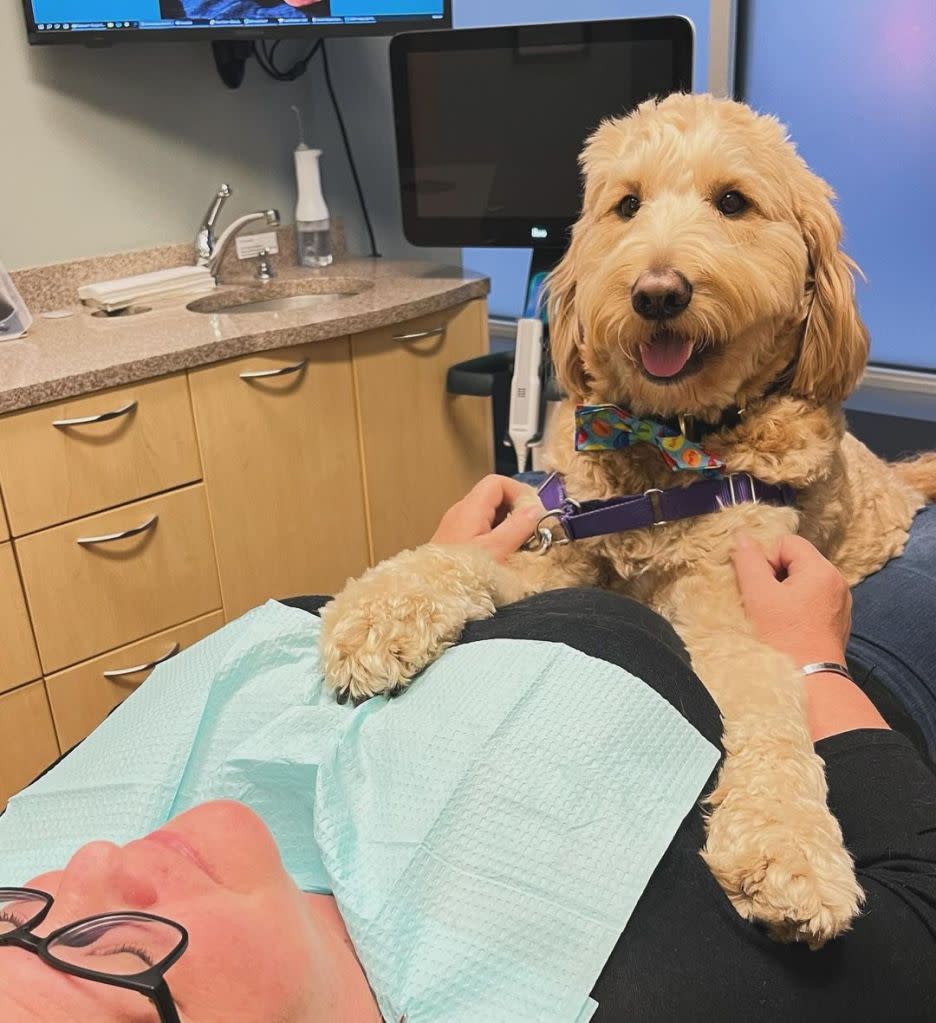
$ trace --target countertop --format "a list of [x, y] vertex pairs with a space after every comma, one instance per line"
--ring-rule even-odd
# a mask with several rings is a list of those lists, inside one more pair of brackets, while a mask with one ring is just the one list
[[[488, 279], [471, 271], [420, 262], [345, 258], [324, 270], [282, 269], [271, 285], [314, 279], [354, 282], [363, 290], [326, 300], [313, 307], [289, 311], [195, 313], [185, 308], [193, 296], [170, 298], [150, 303], [150, 311], [136, 315], [101, 319], [79, 304], [68, 307], [72, 314], [64, 318], [47, 318], [49, 314], [38, 313], [26, 338], [0, 343], [0, 413], [15, 411], [232, 358], [302, 343], [348, 335], [439, 311], [488, 294]], [[263, 283], [246, 278], [219, 286], [210, 296], [250, 289], [260, 293]]]

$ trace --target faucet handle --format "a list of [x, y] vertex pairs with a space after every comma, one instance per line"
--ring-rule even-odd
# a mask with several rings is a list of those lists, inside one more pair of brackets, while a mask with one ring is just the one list
[[257, 257], [258, 260], [256, 278], [261, 281], [268, 281], [273, 279], [276, 275], [270, 262], [268, 250], [265, 248], [260, 250]]
[[219, 187], [206, 214], [203, 223], [209, 227], [213, 228], [227, 199], [233, 195], [233, 189], [227, 183], [222, 183]]
[[214, 253], [215, 247], [215, 226], [222, 209], [227, 199], [233, 195], [233, 189], [227, 183], [221, 183], [202, 221], [195, 238], [195, 247], [196, 265], [203, 266], [208, 266]]

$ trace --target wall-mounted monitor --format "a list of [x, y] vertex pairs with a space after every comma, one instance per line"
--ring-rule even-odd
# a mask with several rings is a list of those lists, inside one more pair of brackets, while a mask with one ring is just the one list
[[581, 185], [577, 159], [585, 139], [605, 117], [621, 115], [648, 98], [692, 89], [693, 32], [691, 23], [680, 16], [405, 34], [390, 44], [404, 230], [411, 244], [437, 246], [562, 247], [581, 206]]
[[29, 40], [33, 44], [66, 43], [98, 44], [125, 41], [185, 39], [200, 38], [209, 40], [364, 35], [389, 35], [408, 30], [451, 27], [452, 0], [23, 0]]

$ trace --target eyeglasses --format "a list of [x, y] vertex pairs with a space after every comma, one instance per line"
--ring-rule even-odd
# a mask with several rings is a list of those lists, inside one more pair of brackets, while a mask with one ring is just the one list
[[170, 920], [146, 913], [118, 912], [99, 915], [72, 922], [39, 939], [31, 931], [44, 920], [53, 905], [53, 896], [41, 891], [25, 888], [0, 888], [0, 946], [15, 946], [32, 952], [53, 968], [78, 977], [139, 992], [149, 998], [157, 1008], [161, 1023], [181, 1023], [164, 974], [183, 954], [188, 944], [188, 933], [182, 926]]

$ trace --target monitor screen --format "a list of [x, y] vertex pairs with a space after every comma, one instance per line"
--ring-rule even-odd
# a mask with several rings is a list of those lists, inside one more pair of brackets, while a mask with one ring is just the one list
[[94, 43], [136, 39], [200, 38], [225, 39], [313, 35], [360, 35], [393, 34], [402, 30], [451, 27], [451, 0], [24, 0], [29, 39], [33, 43], [74, 42]]
[[390, 46], [405, 236], [415, 245], [561, 247], [580, 210], [581, 186], [577, 160], [585, 139], [605, 117], [621, 115], [650, 97], [691, 89], [692, 26], [685, 18], [669, 17], [411, 34], [397, 37]]

